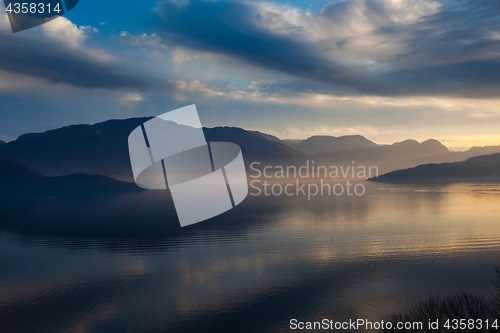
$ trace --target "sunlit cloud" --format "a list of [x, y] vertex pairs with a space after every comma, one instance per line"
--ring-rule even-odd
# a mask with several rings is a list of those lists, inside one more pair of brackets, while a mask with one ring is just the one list
[[123, 100], [129, 102], [138, 102], [143, 100], [143, 98], [140, 94], [136, 93], [128, 93], [124, 95]]
[[214, 90], [208, 87], [206, 83], [203, 83], [197, 80], [194, 80], [187, 82], [180, 80], [175, 82], [174, 82], [177, 93], [176, 96], [180, 99], [186, 99], [188, 94], [200, 94], [204, 95], [208, 97], [219, 96], [223, 96], [224, 94], [222, 92]]
[[87, 27], [79, 27], [66, 18], [62, 16], [60, 19], [54, 20], [46, 23], [40, 26], [45, 35], [49, 35], [52, 39], [60, 41], [64, 43], [69, 47], [74, 48], [81, 47], [83, 42], [88, 36], [86, 33]]

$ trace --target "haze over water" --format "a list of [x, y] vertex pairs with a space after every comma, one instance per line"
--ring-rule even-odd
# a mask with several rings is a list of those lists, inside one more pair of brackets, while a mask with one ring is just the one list
[[485, 294], [491, 291], [495, 265], [500, 265], [500, 188], [495, 184], [393, 185], [367, 183], [367, 193], [361, 197], [315, 197], [308, 201], [306, 197], [249, 197], [238, 207], [209, 221], [180, 229], [166, 191], [146, 191], [138, 193], [75, 197], [57, 197], [22, 199], [3, 199], [0, 204], [0, 332], [288, 332], [290, 319], [312, 321], [326, 318], [337, 321], [361, 318], [374, 321], [387, 320], [392, 312], [399, 312], [432, 295], [445, 295], [465, 291]]

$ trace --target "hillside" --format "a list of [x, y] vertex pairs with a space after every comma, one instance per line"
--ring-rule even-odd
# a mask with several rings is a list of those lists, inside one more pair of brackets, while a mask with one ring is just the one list
[[67, 176], [51, 177], [46, 177], [39, 173], [27, 167], [15, 162], [0, 157], [0, 197], [10, 197], [20, 195], [24, 195], [37, 196], [45, 194], [69, 194], [107, 192], [125, 192], [142, 190], [133, 183], [127, 183], [105, 176], [82, 174], [75, 174]]
[[231, 127], [216, 127], [214, 128], [203, 128], [207, 141], [221, 141], [232, 142], [238, 144], [242, 150], [246, 165], [248, 165], [256, 160], [264, 164], [281, 165], [303, 165], [309, 157], [295, 150], [280, 142], [266, 138], [260, 135], [239, 128]]
[[0, 157], [0, 181], [4, 182], [11, 179], [25, 179], [38, 178], [43, 177], [42, 175], [29, 168], [22, 165], [13, 161]]
[[35, 197], [49, 195], [70, 195], [87, 194], [125, 192], [133, 192], [142, 190], [134, 183], [130, 183], [122, 182], [112, 178], [105, 176], [82, 174], [73, 174], [73, 175], [54, 177], [20, 178], [4, 180], [0, 185], [0, 196], [26, 196]]
[[122, 182], [106, 176], [82, 174], [75, 174], [67, 176], [51, 177], [46, 177], [27, 167], [15, 162], [0, 157], [0, 197], [26, 196], [35, 197], [42, 195], [66, 195], [88, 193], [99, 193], [139, 191], [142, 190], [133, 183]]
[[403, 170], [393, 171], [375, 178], [370, 179], [370, 181], [389, 182], [399, 182], [403, 183], [410, 182], [442, 182], [465, 181], [500, 181], [500, 153], [470, 158], [465, 161], [460, 162], [436, 164], [427, 164]]
[[277, 137], [272, 135], [257, 131], [248, 131], [248, 132], [259, 135], [267, 139], [267, 140], [274, 141], [282, 143], [284, 142]]

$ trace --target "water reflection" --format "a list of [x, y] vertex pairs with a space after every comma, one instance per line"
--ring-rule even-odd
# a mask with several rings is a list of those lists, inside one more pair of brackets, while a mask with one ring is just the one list
[[309, 201], [304, 197], [251, 197], [231, 211], [214, 219], [186, 228], [180, 229], [167, 192], [146, 192], [94, 197], [7, 199], [0, 204], [0, 332], [219, 332], [223, 330], [240, 332], [287, 331], [289, 319], [308, 320], [362, 318], [380, 320], [434, 293], [444, 295], [463, 290], [485, 292], [489, 289], [494, 265], [500, 263], [500, 224], [500, 192], [497, 184], [467, 184], [416, 186], [370, 184], [364, 197], [317, 197]]

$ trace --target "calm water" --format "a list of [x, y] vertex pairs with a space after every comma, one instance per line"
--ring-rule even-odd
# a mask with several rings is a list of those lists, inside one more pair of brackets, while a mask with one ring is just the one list
[[355, 319], [386, 320], [393, 311], [401, 311], [432, 294], [446, 295], [463, 290], [480, 293], [491, 293], [494, 265], [500, 265], [500, 186], [495, 184], [422, 186], [368, 184], [368, 190], [364, 197], [317, 197], [309, 201], [303, 197], [250, 197], [235, 209], [207, 222], [181, 229], [165, 192], [148, 192], [88, 197], [64, 197], [1, 200], [0, 205], [0, 332], [290, 332], [289, 322], [292, 317], [302, 321]]

